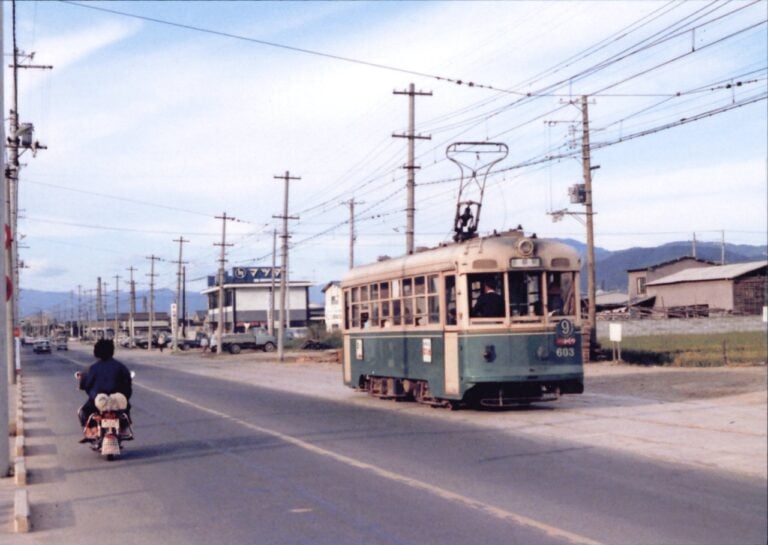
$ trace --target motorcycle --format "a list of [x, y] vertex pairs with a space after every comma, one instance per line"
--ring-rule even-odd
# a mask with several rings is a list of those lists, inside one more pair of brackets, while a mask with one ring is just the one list
[[[128, 405], [128, 399], [121, 393], [106, 394], [101, 393], [96, 396], [94, 403], [97, 410], [88, 416], [83, 432], [83, 443], [89, 443], [92, 450], [97, 451], [110, 462], [121, 455], [122, 442], [134, 439], [130, 418], [127, 411]], [[76, 372], [75, 377], [79, 382], [84, 375], [80, 372]], [[135, 372], [131, 372], [131, 378], [135, 376]]]

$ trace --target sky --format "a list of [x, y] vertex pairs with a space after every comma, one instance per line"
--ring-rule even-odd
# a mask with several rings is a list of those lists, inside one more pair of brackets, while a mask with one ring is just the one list
[[[98, 277], [125, 292], [131, 266], [140, 290], [149, 287], [150, 255], [158, 256], [156, 287], [175, 288], [181, 236], [189, 290], [200, 290], [218, 267], [223, 214], [237, 219], [226, 222], [226, 266], [271, 266], [274, 229], [281, 229], [286, 171], [292, 176], [289, 191], [290, 278], [321, 284], [340, 278], [349, 267], [350, 200], [355, 199], [355, 261], [357, 265], [405, 253], [407, 139], [392, 137], [408, 131], [408, 96], [393, 93], [416, 85], [415, 114], [416, 141], [415, 244], [426, 247], [450, 240], [459, 187], [460, 168], [446, 158], [446, 148], [454, 142], [499, 142], [510, 150], [486, 177], [480, 233], [523, 226], [527, 233], [586, 241], [582, 205], [569, 202], [568, 187], [582, 182], [582, 96], [588, 96], [595, 221], [595, 245], [612, 250], [690, 240], [766, 245], [768, 130], [766, 100], [768, 3], [759, 2], [576, 1], [480, 2], [18, 2], [16, 28], [17, 48], [53, 70], [19, 69], [19, 120], [35, 124], [35, 138], [48, 148], [21, 156], [20, 190], [21, 288], [65, 292], [95, 288]], [[4, 53], [13, 52], [11, 4], [4, 0]], [[10, 109], [11, 71], [5, 67], [5, 110]], [[570, 211], [558, 222], [553, 211]], [[461, 155], [471, 167], [477, 156]]]

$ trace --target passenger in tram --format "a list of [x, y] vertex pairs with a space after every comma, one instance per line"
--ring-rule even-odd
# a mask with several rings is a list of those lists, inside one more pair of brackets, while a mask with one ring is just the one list
[[485, 281], [483, 284], [483, 293], [478, 297], [472, 310], [472, 317], [484, 317], [486, 318], [501, 317], [505, 316], [504, 307], [504, 298], [496, 292], [494, 283], [491, 281]]

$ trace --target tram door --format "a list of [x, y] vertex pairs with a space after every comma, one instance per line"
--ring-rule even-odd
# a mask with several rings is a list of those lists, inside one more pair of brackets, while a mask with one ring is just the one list
[[446, 311], [444, 335], [444, 390], [446, 394], [458, 395], [460, 392], [459, 369], [459, 356], [457, 322], [456, 291], [456, 279], [455, 275], [445, 275], [445, 307]]

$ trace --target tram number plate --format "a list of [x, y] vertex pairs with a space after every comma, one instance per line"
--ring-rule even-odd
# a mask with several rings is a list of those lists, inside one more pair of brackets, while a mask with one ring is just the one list
[[104, 428], [113, 428], [115, 429], [119, 428], [119, 420], [117, 419], [102, 419], [101, 422], [101, 427]]
[[556, 349], [556, 353], [557, 357], [563, 358], [567, 357], [571, 357], [575, 356], [575, 349], [571, 347], [559, 347]]

